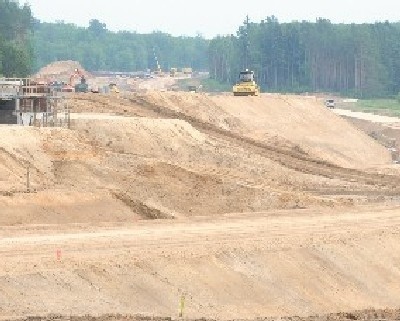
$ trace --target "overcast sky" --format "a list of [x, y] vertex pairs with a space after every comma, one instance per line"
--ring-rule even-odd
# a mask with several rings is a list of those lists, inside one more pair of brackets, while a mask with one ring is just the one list
[[[221, 34], [234, 34], [248, 13], [252, 21], [258, 22], [265, 17], [275, 15], [282, 23], [294, 20], [305, 20], [314, 21], [318, 17], [328, 18], [333, 22], [357, 23], [389, 20], [393, 22], [400, 20], [400, 0], [282, 0], [164, 0], [38, 0], [26, 0], [30, 4], [35, 17], [42, 21], [51, 22], [62, 20], [82, 26], [87, 26], [90, 19], [98, 19], [107, 24], [107, 28], [111, 30], [126, 30], [147, 33], [158, 30], [175, 35], [187, 35], [192, 36], [199, 33], [208, 38]], [[244, 3], [250, 4], [247, 8]], [[21, 4], [25, 0], [20, 0]]]

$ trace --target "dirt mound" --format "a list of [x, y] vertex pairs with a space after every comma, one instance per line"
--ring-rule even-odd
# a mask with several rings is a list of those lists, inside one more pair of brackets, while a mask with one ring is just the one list
[[154, 118], [175, 118], [184, 120], [201, 130], [209, 130], [211, 125], [215, 129], [234, 134], [242, 139], [248, 139], [271, 146], [281, 150], [297, 151], [298, 156], [307, 155], [312, 158], [326, 161], [341, 167], [365, 168], [391, 164], [390, 153], [382, 146], [343, 119], [324, 107], [315, 97], [310, 97], [275, 95], [265, 95], [261, 97], [234, 97], [225, 95], [211, 96], [203, 94], [160, 92], [151, 92], [144, 94], [132, 94], [117, 98], [106, 96], [96, 96], [76, 97], [72, 106], [76, 112], [105, 112]]
[[[211, 96], [187, 93], [151, 93], [119, 96], [90, 94], [72, 96], [70, 103], [76, 113], [71, 114], [71, 130], [0, 127], [3, 137], [10, 137], [0, 143], [0, 158], [10, 166], [0, 166], [0, 191], [4, 195], [26, 191], [26, 171], [29, 164], [32, 190], [43, 191], [55, 188], [67, 191], [78, 190], [89, 195], [98, 193], [108, 195], [121, 206], [130, 210], [134, 216], [146, 219], [217, 215], [235, 212], [250, 212], [274, 209], [305, 208], [316, 206], [335, 206], [389, 199], [397, 200], [399, 176], [376, 173], [380, 167], [390, 163], [390, 154], [372, 139], [311, 99], [287, 96], [266, 96], [254, 98], [238, 98], [223, 96]], [[346, 132], [348, 137], [338, 136], [339, 131]], [[372, 167], [372, 171], [364, 169]]]
[[127, 221], [132, 222], [142, 218], [134, 213], [131, 208], [127, 206], [113, 195], [106, 191], [101, 191], [85, 192], [53, 188], [51, 191], [40, 191], [29, 193], [16, 193], [5, 195], [0, 195], [0, 207], [2, 208], [0, 216], [0, 226], [10, 226], [30, 224], [74, 224], [78, 223], [95, 224], [102, 224], [106, 222]]
[[292, 147], [296, 146], [315, 158], [319, 158], [343, 167], [362, 168], [390, 163], [391, 159], [387, 150], [323, 106], [318, 100], [313, 97], [274, 95], [264, 95], [260, 98], [256, 97], [210, 96], [186, 93], [155, 93], [133, 98], [142, 100], [156, 107], [165, 107], [172, 111], [177, 112], [204, 122], [262, 142], [288, 142]]
[[[18, 127], [1, 127], [2, 137], [10, 137], [1, 144], [0, 157], [4, 165], [0, 166], [0, 192], [4, 197], [0, 201], [8, 210], [0, 212], [0, 220], [4, 225], [22, 223], [25, 214], [27, 222], [52, 223], [51, 213], [79, 212], [88, 204], [87, 200], [97, 195], [107, 195], [110, 206], [129, 209], [131, 216], [119, 215], [117, 211], [111, 211], [110, 220], [127, 221], [140, 217], [145, 219], [170, 218], [198, 215], [215, 215], [222, 213], [255, 211], [265, 209], [306, 207], [315, 204], [331, 204], [331, 200], [299, 190], [288, 189], [288, 183], [296, 184], [295, 173], [257, 155], [251, 155], [240, 147], [229, 146], [197, 130], [186, 122], [179, 120], [151, 119], [139, 117], [117, 117], [101, 115], [100, 120], [77, 119], [72, 122], [73, 130], [57, 129], [41, 129]], [[59, 203], [58, 211], [55, 201], [44, 206], [32, 201], [36, 194], [19, 197], [19, 193], [26, 193], [27, 167], [30, 171], [30, 189], [43, 194], [58, 190], [57, 195], [65, 193], [66, 198], [54, 197]], [[92, 201], [93, 212], [105, 213], [103, 203], [96, 207]], [[17, 219], [9, 213], [24, 213]], [[78, 223], [88, 219], [74, 216]], [[77, 197], [72, 191], [80, 191], [82, 198]], [[242, 159], [243, 153], [248, 153], [246, 160]], [[306, 179], [311, 183], [315, 179]], [[66, 221], [73, 220], [72, 215]]]
[[[198, 215], [211, 215], [221, 212], [225, 213], [258, 210], [277, 207], [282, 208], [301, 206], [313, 203], [311, 196], [307, 196], [305, 192], [289, 192], [280, 186], [280, 179], [270, 171], [277, 167], [265, 158], [249, 155], [245, 161], [239, 156], [243, 151], [233, 146], [229, 147], [194, 128], [185, 121], [173, 119], [152, 119], [137, 117], [114, 118], [110, 115], [108, 120], [81, 119], [73, 122], [73, 129], [86, 135], [87, 139], [96, 143], [100, 150], [104, 150], [107, 157], [103, 158], [102, 165], [112, 176], [119, 175], [118, 184], [103, 181], [103, 186], [107, 185], [125, 198], [129, 197], [134, 204], [141, 200], [149, 207], [162, 209], [165, 217], [172, 217]], [[279, 177], [290, 177], [290, 171], [280, 168]], [[316, 197], [314, 202], [325, 202], [322, 198]], [[269, 179], [267, 173], [271, 173]]]
[[73, 75], [77, 69], [87, 78], [91, 75], [83, 68], [79, 62], [75, 61], [57, 61], [46, 66], [39, 70], [39, 72], [33, 76], [33, 78], [43, 80], [50, 81], [54, 81], [56, 80], [65, 82], [69, 82], [71, 75]]
[[[185, 295], [185, 318], [254, 319], [262, 316], [307, 315], [368, 308], [397, 307], [398, 301], [400, 215], [399, 216], [400, 172], [394, 168], [389, 176], [384, 170], [391, 166], [389, 153], [375, 141], [310, 98], [274, 95], [239, 98], [186, 93], [150, 93], [119, 95], [76, 94], [68, 101], [73, 109], [70, 129], [52, 128], [0, 127], [0, 254], [0, 317], [58, 314], [67, 315], [100, 315], [110, 313], [176, 316], [181, 296]], [[30, 172], [30, 193], [26, 187], [28, 167]], [[360, 315], [352, 314], [350, 320]]]

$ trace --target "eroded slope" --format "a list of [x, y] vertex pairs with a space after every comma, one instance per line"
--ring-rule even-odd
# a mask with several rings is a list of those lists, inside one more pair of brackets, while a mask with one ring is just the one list
[[[205, 216], [236, 212], [249, 212], [277, 209], [348, 205], [359, 202], [397, 200], [399, 176], [380, 173], [382, 166], [390, 166], [390, 155], [382, 146], [309, 98], [282, 96], [268, 96], [253, 98], [237, 98], [226, 96], [212, 96], [184, 93], [154, 93], [121, 96], [84, 94], [72, 96], [70, 102], [73, 109], [71, 129], [7, 127], [0, 128], [5, 139], [0, 143], [0, 156], [4, 165], [0, 166], [0, 190], [3, 195], [0, 200], [11, 211], [29, 212], [28, 208], [34, 206], [31, 222], [44, 222], [53, 215], [42, 213], [65, 213], [69, 211], [98, 213], [98, 219], [129, 221], [139, 218], [175, 218], [198, 215]], [[56, 201], [37, 205], [35, 194], [20, 194], [26, 191], [26, 173], [29, 166], [31, 191], [52, 195], [54, 200], [60, 200], [59, 210]], [[10, 224], [16, 224], [22, 220], [10, 219]], [[87, 221], [83, 214], [77, 221]], [[105, 200], [95, 206], [98, 199]]]

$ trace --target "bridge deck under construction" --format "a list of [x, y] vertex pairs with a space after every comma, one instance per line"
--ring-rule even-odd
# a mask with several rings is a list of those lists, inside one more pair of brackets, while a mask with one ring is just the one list
[[29, 78], [4, 78], [0, 80], [0, 124], [15, 124], [31, 126], [32, 125], [46, 126], [53, 125], [57, 122], [57, 110], [65, 110], [63, 93], [59, 92], [54, 88], [45, 83], [36, 82]]

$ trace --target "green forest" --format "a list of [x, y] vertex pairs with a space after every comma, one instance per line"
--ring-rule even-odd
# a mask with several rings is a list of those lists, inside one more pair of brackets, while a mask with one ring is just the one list
[[33, 40], [36, 58], [35, 69], [57, 60], [77, 60], [88, 70], [93, 71], [105, 70], [110, 71], [140, 71], [148, 69], [154, 70], [156, 66], [156, 56], [162, 69], [168, 70], [172, 67], [191, 67], [197, 70], [208, 70], [208, 41], [201, 37], [176, 37], [160, 32], [154, 32], [150, 34], [140, 34], [126, 31], [112, 32], [108, 30], [105, 24], [96, 19], [92, 19], [87, 28], [61, 22], [57, 23], [35, 23]]
[[332, 24], [329, 20], [319, 19], [315, 22], [303, 22], [280, 23], [277, 18], [272, 16], [258, 23], [251, 23], [245, 22], [239, 29], [236, 35], [215, 38], [211, 41], [209, 49], [209, 68], [212, 78], [224, 83], [234, 83], [240, 70], [246, 68], [254, 71], [257, 80], [265, 91], [274, 92], [333, 92], [361, 98], [392, 96], [397, 95], [400, 90], [400, 24], [386, 22], [370, 24]]
[[274, 15], [258, 23], [246, 21], [238, 30], [235, 35], [221, 36], [208, 40], [200, 36], [194, 37], [176, 37], [160, 32], [145, 34], [125, 31], [113, 32], [107, 29], [107, 25], [96, 19], [90, 20], [88, 28], [62, 22], [52, 23], [41, 22], [33, 17], [29, 5], [20, 5], [17, 0], [0, 0], [0, 75], [9, 76], [25, 76], [52, 62], [59, 60], [77, 60], [89, 71], [142, 71], [148, 69], [155, 70], [157, 58], [163, 70], [168, 70], [172, 67], [191, 67], [196, 70], [210, 71], [211, 80], [224, 86], [236, 83], [240, 70], [249, 69], [255, 72], [257, 82], [262, 86], [263, 91], [274, 92], [332, 92], [360, 98], [381, 97], [396, 97], [400, 91], [400, 23], [379, 22], [372, 24], [334, 24], [326, 19], [318, 19], [314, 22], [305, 21], [286, 23], [280, 23]]
[[33, 20], [31, 11], [29, 6], [27, 5], [20, 6], [17, 1], [5, 0], [0, 0], [0, 74], [9, 77], [23, 77], [28, 75], [31, 71], [34, 57], [33, 53], [33, 49], [31, 45], [31, 33]]

